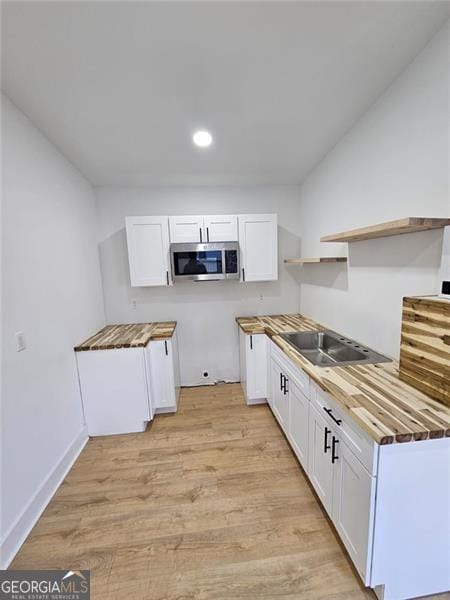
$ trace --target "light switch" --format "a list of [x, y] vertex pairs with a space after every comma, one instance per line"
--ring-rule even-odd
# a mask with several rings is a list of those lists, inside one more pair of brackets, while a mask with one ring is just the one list
[[25, 336], [23, 332], [18, 332], [15, 334], [16, 338], [17, 351], [20, 352], [26, 349], [26, 341]]

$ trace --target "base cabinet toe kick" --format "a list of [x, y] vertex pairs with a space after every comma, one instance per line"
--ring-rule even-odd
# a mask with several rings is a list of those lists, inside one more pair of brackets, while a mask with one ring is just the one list
[[[257, 390], [258, 401], [266, 400], [333, 524], [365, 586], [372, 588], [379, 599], [386, 600], [400, 600], [448, 592], [450, 588], [450, 438], [445, 438], [379, 445], [344, 412], [333, 398], [323, 390], [275, 344], [264, 334], [252, 335], [251, 346], [248, 333], [241, 341], [241, 373], [247, 400], [252, 390]], [[266, 398], [260, 398], [261, 390], [267, 390]]]

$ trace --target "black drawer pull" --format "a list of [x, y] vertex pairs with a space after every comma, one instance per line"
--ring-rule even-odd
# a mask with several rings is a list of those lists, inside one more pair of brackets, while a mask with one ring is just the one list
[[252, 351], [253, 347], [253, 344], [252, 335], [250, 335], [250, 348]]
[[283, 392], [285, 396], [287, 394], [289, 390], [288, 391], [287, 385], [288, 381], [289, 381], [287, 377], [284, 376], [284, 381]]
[[339, 442], [339, 440], [333, 436], [332, 441], [332, 463], [336, 462], [338, 459], [339, 458], [336, 453], [336, 446]]
[[324, 452], [326, 455], [327, 451], [327, 450], [331, 449], [331, 447], [328, 442], [328, 436], [331, 432], [331, 430], [326, 427], [325, 426], [324, 435]]
[[167, 340], [164, 341], [165, 347], [165, 353], [167, 357], [168, 354], [168, 349]]
[[280, 371], [280, 391], [284, 390], [283, 389], [283, 375]]
[[336, 424], [340, 426], [342, 424], [342, 420], [341, 419], [337, 419], [332, 413], [332, 410], [324, 406], [323, 409], [332, 419]]

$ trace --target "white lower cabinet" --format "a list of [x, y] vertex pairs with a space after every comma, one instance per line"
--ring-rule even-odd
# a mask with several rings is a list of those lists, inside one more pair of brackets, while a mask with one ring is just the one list
[[179, 381], [179, 363], [177, 338], [175, 333], [172, 339], [152, 341], [147, 345], [147, 363], [150, 374], [150, 392], [153, 408], [155, 413], [175, 412], [177, 409], [180, 386]]
[[369, 441], [363, 433], [355, 430], [355, 425], [338, 413], [336, 407], [328, 403], [329, 397], [312, 383], [304, 372], [300, 372], [281, 352], [277, 346], [270, 342], [269, 393], [269, 405], [290, 443], [296, 455], [307, 474], [320, 500], [333, 522], [364, 583], [370, 585], [371, 550], [374, 526], [374, 514], [376, 479], [367, 469], [375, 469], [376, 461], [374, 457], [376, 444]]
[[267, 363], [268, 359], [267, 342], [267, 338], [264, 334], [248, 335], [239, 329], [240, 355], [240, 378], [241, 384], [247, 404], [251, 404], [266, 403], [268, 394], [267, 391]]
[[333, 489], [333, 509], [332, 520], [352, 560], [366, 585], [370, 584], [370, 564], [374, 518], [375, 490], [376, 478], [371, 476], [350, 450], [345, 443], [333, 434], [332, 441], [338, 442], [333, 455], [335, 459]]
[[283, 361], [279, 361], [277, 356], [271, 356], [270, 363], [270, 387], [269, 404], [304, 469], [308, 470], [308, 424], [309, 400], [301, 391], [306, 388], [305, 381], [296, 380], [295, 375]]
[[289, 433], [289, 392], [288, 385], [289, 381], [281, 366], [276, 361], [272, 361], [273, 385], [273, 411], [286, 435]]
[[372, 588], [379, 600], [403, 600], [446, 592], [450, 589], [450, 522], [449, 516], [450, 496], [450, 437], [381, 445], [376, 444], [330, 395], [324, 392], [271, 341], [269, 345], [268, 378], [268, 403], [316, 491], [364, 584]]
[[97, 436], [145, 431], [148, 422], [152, 420], [155, 412], [176, 412], [179, 387], [179, 368], [176, 332], [171, 339], [150, 342], [146, 348], [127, 348], [76, 352], [77, 367], [84, 414], [89, 435]]
[[76, 352], [76, 356], [83, 409], [89, 436], [99, 436], [144, 431], [152, 417], [152, 413], [148, 395], [147, 375], [143, 348], [127, 348]]
[[289, 386], [289, 408], [290, 412], [289, 419], [289, 439], [293, 449], [303, 468], [308, 472], [308, 443], [309, 425], [308, 421], [309, 417], [309, 399], [303, 394], [298, 386], [290, 380], [288, 384]]
[[309, 478], [326, 510], [331, 516], [333, 505], [333, 465], [331, 461], [331, 457], [332, 441], [331, 437], [332, 431], [323, 415], [319, 413], [314, 406], [310, 406], [309, 419]]
[[278, 408], [280, 401], [279, 396], [282, 395], [282, 373], [279, 364], [272, 359], [270, 361], [270, 392], [269, 405], [272, 411], [277, 417], [280, 422], [280, 418], [278, 415]]

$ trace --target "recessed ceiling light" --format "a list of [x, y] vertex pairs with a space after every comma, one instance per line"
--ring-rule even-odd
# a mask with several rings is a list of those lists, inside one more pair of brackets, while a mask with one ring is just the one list
[[193, 141], [196, 146], [204, 148], [210, 146], [212, 142], [212, 136], [208, 131], [204, 130], [199, 130], [194, 133], [193, 137]]

